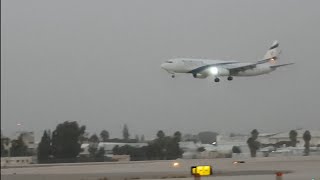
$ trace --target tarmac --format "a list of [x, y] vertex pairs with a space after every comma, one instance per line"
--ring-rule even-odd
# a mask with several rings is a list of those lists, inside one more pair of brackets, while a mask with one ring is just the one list
[[[258, 158], [236, 159], [229, 158], [217, 159], [192, 159], [188, 160], [184, 159], [156, 161], [105, 162], [101, 163], [88, 163], [66, 164], [51, 164], [31, 165], [27, 167], [7, 167], [1, 169], [1, 179], [4, 180], [114, 180], [147, 179], [188, 180], [195, 179], [191, 174], [191, 166], [202, 165], [211, 165], [214, 173], [210, 176], [200, 178], [206, 180], [229, 180], [233, 179], [242, 180], [272, 180], [276, 179], [276, 172], [283, 172], [282, 180], [301, 180], [320, 180], [320, 156], [302, 156], [300, 157], [274, 157]], [[244, 163], [233, 163], [236, 161], [244, 161]], [[180, 164], [177, 166], [172, 165], [176, 162]]]

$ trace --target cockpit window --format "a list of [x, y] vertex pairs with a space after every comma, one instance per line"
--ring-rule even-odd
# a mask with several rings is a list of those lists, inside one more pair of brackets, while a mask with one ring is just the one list
[[173, 61], [166, 61], [166, 63], [173, 63]]

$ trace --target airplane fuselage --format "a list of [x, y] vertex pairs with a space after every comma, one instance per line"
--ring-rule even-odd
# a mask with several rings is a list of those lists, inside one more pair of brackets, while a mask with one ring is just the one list
[[269, 73], [280, 67], [291, 65], [294, 63], [278, 64], [277, 63], [278, 58], [281, 52], [279, 49], [279, 45], [278, 41], [274, 41], [262, 59], [255, 62], [241, 62], [232, 60], [228, 61], [219, 60], [199, 59], [181, 58], [171, 59], [161, 64], [161, 67], [173, 76], [174, 78], [176, 73], [185, 73], [192, 74], [194, 78], [198, 78], [203, 79], [209, 77], [213, 77], [215, 82], [219, 82], [221, 76], [228, 76], [227, 80], [231, 81], [233, 78], [233, 76], [255, 76]]
[[249, 65], [251, 63], [244, 63], [236, 61], [211, 60], [205, 59], [191, 59], [179, 58], [177, 59], [172, 59], [167, 61], [160, 66], [167, 71], [172, 74], [177, 73], [191, 73], [195, 72], [195, 70], [199, 69], [202, 67], [212, 66], [217, 68], [219, 72], [218, 71], [217, 77], [224, 76], [255, 76], [269, 73], [275, 70], [270, 65], [266, 63], [257, 65], [253, 68], [237, 72], [237, 73], [233, 74], [226, 68], [223, 67], [226, 66], [233, 67]]

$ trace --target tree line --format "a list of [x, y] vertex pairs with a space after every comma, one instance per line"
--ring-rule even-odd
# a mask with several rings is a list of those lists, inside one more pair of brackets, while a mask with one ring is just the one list
[[134, 147], [127, 145], [119, 147], [120, 146], [115, 146], [113, 149], [113, 153], [116, 155], [130, 155], [131, 160], [135, 161], [138, 160], [169, 160], [174, 159], [181, 158], [183, 151], [180, 149], [179, 144], [180, 140], [181, 142], [181, 134], [179, 131], [175, 132], [173, 136], [166, 136], [164, 132], [160, 129], [157, 133], [157, 138], [152, 141], [149, 142], [147, 146], [139, 147]]
[[[181, 157], [183, 152], [179, 146], [182, 136], [179, 131], [175, 132], [172, 136], [166, 136], [162, 130], [159, 130], [156, 135], [156, 139], [147, 142], [143, 135], [140, 137], [136, 135], [135, 138], [130, 139], [130, 134], [127, 125], [125, 124], [122, 131], [123, 139], [115, 138], [111, 139], [108, 131], [102, 130], [99, 135], [95, 134], [89, 135], [86, 131], [86, 126], [81, 126], [75, 121], [72, 122], [66, 121], [57, 125], [55, 131], [45, 130], [37, 149], [38, 163], [59, 162], [75, 162], [79, 161], [79, 155], [82, 151], [81, 144], [85, 143], [89, 144], [88, 150], [89, 152], [89, 158], [85, 159], [85, 161], [103, 161], [110, 160], [105, 158], [105, 151], [103, 147], [98, 147], [99, 142], [113, 142], [132, 143], [143, 142], [147, 144], [142, 147], [133, 147], [128, 145], [122, 146], [115, 146], [113, 149], [113, 155], [130, 155], [131, 160], [155, 160], [176, 159]], [[290, 141], [281, 141], [274, 144], [261, 144], [258, 140], [259, 132], [255, 129], [251, 131], [251, 136], [246, 140], [252, 157], [256, 157], [257, 150], [271, 145], [275, 147], [282, 147], [283, 145], [295, 147], [298, 142], [297, 139], [298, 132], [292, 129], [288, 134]], [[21, 135], [15, 140], [11, 140], [3, 137], [1, 132], [1, 157], [8, 156], [29, 156], [33, 154], [28, 149], [28, 148], [24, 143]], [[205, 132], [201, 132], [197, 135], [185, 135], [183, 140], [188, 141], [200, 142], [204, 144], [211, 144], [216, 141], [217, 133], [207, 131]], [[309, 155], [310, 147], [311, 134], [309, 131], [305, 131], [303, 137], [305, 144], [304, 155]], [[235, 146], [231, 149], [235, 153], [241, 153], [241, 149]], [[7, 147], [11, 144], [10, 148]]]
[[[140, 138], [136, 136], [134, 139], [130, 139], [130, 134], [127, 125], [124, 125], [123, 132], [123, 139], [110, 139], [109, 134], [105, 129], [100, 134], [100, 139], [95, 133], [89, 137], [85, 130], [85, 126], [79, 126], [77, 122], [67, 122], [57, 125], [56, 129], [51, 133], [49, 130], [45, 130], [38, 147], [38, 151], [37, 154], [39, 163], [58, 162], [74, 162], [79, 161], [79, 155], [81, 152], [81, 145], [86, 141], [89, 145], [88, 151], [91, 161], [103, 161], [110, 160], [105, 158], [105, 151], [103, 147], [98, 147], [99, 142], [120, 142], [129, 143], [144, 142], [144, 135]], [[160, 130], [157, 134], [157, 138], [147, 143], [147, 145], [139, 148], [126, 145], [120, 147], [116, 145], [113, 149], [113, 154], [118, 155], [124, 155], [122, 154], [130, 155], [131, 160], [168, 159], [175, 159], [181, 157], [182, 153], [178, 143], [181, 139], [181, 134], [178, 130], [173, 136], [165, 136], [164, 132]]]
[[[125, 124], [122, 131], [123, 138], [110, 138], [110, 134], [107, 130], [103, 130], [97, 135], [96, 133], [92, 134], [86, 133], [86, 126], [81, 126], [76, 122], [66, 121], [56, 126], [55, 130], [44, 130], [41, 140], [37, 148], [36, 153], [39, 163], [62, 162], [75, 162], [80, 160], [83, 161], [105, 161], [110, 159], [106, 158], [104, 148], [98, 146], [100, 142], [136, 143], [139, 142], [143, 142], [147, 144], [143, 147], [133, 147], [128, 145], [120, 147], [118, 146], [114, 147], [113, 154], [118, 155], [128, 154], [132, 160], [145, 160], [168, 159], [175, 159], [181, 157], [183, 153], [179, 146], [179, 142], [182, 140], [181, 134], [178, 130], [171, 136], [166, 136], [162, 130], [158, 131], [154, 140], [146, 141], [144, 135], [138, 136], [136, 134], [135, 138], [130, 138], [130, 134], [127, 125]], [[8, 138], [1, 138], [1, 155], [2, 157], [10, 155], [13, 156], [29, 156], [34, 154], [34, 152], [29, 152], [27, 147], [22, 139], [20, 135], [19, 138], [11, 141], [12, 146], [9, 152], [7, 150], [7, 146], [10, 141]], [[184, 137], [186, 141], [190, 141], [206, 143], [211, 143], [215, 141], [217, 133], [206, 131], [208, 132], [201, 132], [197, 135], [186, 134]], [[79, 156], [82, 151], [81, 144], [88, 144], [89, 157], [80, 159]]]

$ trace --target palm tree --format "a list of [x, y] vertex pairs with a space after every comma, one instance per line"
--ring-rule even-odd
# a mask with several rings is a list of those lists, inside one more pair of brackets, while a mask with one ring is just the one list
[[174, 139], [178, 142], [182, 141], [181, 140], [181, 137], [182, 135], [180, 131], [176, 131], [174, 134]]
[[310, 146], [311, 134], [308, 130], [304, 132], [303, 136], [304, 142], [305, 140], [305, 146], [304, 144], [305, 148], [305, 156], [308, 156], [309, 154]]
[[260, 142], [256, 141], [258, 137], [259, 133], [255, 128], [253, 131], [252, 129], [251, 136], [252, 137], [248, 138], [247, 143], [249, 147], [251, 155], [251, 157], [256, 157], [256, 152], [259, 148], [260, 146]]
[[165, 136], [164, 132], [161, 130], [160, 129], [157, 133], [157, 137], [160, 139], [164, 138]]
[[289, 133], [289, 137], [291, 142], [291, 145], [294, 147], [296, 147], [297, 141], [297, 135], [298, 135], [297, 131], [293, 130], [292, 129]]
[[125, 141], [128, 141], [130, 136], [128, 128], [126, 124], [124, 124], [123, 130], [122, 134], [123, 132], [123, 137]]
[[107, 142], [109, 138], [109, 132], [105, 130], [102, 130], [100, 134], [100, 136], [103, 142]]

